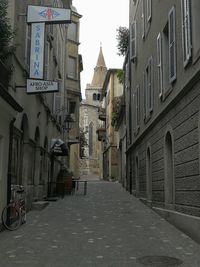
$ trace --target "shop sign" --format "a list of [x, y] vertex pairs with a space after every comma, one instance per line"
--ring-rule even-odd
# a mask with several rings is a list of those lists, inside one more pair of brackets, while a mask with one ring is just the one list
[[50, 81], [41, 80], [27, 79], [27, 93], [29, 94], [46, 93], [58, 92], [59, 90], [58, 82]]
[[59, 139], [52, 139], [51, 142], [51, 151], [53, 155], [58, 156], [68, 156], [68, 150], [66, 145], [63, 140]]
[[33, 23], [32, 25], [31, 44], [30, 64], [30, 78], [41, 79], [43, 79], [44, 63], [44, 40], [45, 24], [43, 23]]
[[28, 6], [27, 23], [43, 22], [48, 23], [60, 23], [58, 24], [65, 23], [70, 23], [71, 21], [71, 11], [70, 9], [58, 8], [51, 7], [37, 6], [30, 5]]

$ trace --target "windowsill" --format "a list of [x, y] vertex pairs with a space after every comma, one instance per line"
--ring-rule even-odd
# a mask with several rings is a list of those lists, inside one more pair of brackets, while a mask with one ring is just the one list
[[166, 100], [165, 99], [169, 96], [172, 91], [172, 89], [174, 88], [170, 87], [168, 89], [164, 91], [162, 95], [161, 94], [160, 98], [162, 102]]
[[134, 130], [134, 135], [137, 136], [139, 134], [140, 126], [137, 126], [135, 132]]
[[78, 81], [78, 79], [74, 77], [67, 76], [67, 77], [69, 80]]
[[147, 116], [144, 117], [144, 122], [145, 124], [151, 119], [153, 110], [151, 109], [147, 115]]
[[199, 61], [200, 57], [200, 49], [193, 57], [192, 65], [193, 64], [194, 65]]
[[77, 40], [76, 40], [68, 38], [69, 41], [75, 44], [79, 45], [81, 43]]

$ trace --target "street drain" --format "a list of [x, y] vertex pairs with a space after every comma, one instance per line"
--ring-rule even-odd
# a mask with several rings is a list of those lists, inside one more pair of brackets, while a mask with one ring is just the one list
[[173, 257], [163, 256], [146, 256], [137, 259], [137, 262], [144, 265], [144, 266], [155, 267], [161, 267], [165, 266], [170, 267], [176, 267], [180, 266], [183, 262], [179, 259]]

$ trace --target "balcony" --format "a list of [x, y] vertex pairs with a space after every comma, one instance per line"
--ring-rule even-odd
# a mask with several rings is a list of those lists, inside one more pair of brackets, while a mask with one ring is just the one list
[[101, 126], [103, 127], [99, 127], [96, 132], [98, 136], [98, 140], [100, 141], [104, 141], [106, 136], [106, 131], [105, 127]]
[[99, 114], [99, 120], [104, 121], [106, 121], [106, 112], [105, 108], [99, 108], [98, 112]]

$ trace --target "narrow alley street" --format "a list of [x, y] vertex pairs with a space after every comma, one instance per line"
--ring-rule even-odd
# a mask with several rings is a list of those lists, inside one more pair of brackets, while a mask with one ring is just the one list
[[[84, 195], [81, 187], [76, 194], [67, 196], [54, 202], [50, 202], [48, 206], [42, 210], [34, 210], [28, 213], [26, 224], [21, 226], [19, 230], [11, 232], [6, 231], [0, 232], [0, 267], [7, 267], [78, 267], [99, 266], [104, 267], [169, 266], [196, 267], [200, 267], [200, 246], [184, 234], [171, 225], [138, 200], [123, 189], [120, 184], [115, 182], [106, 182], [89, 179], [88, 184], [87, 196]], [[150, 264], [151, 260], [160, 259], [160, 264], [156, 263]], [[168, 260], [168, 264], [162, 261], [162, 259]]]

